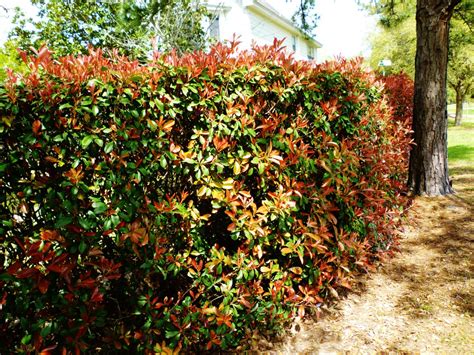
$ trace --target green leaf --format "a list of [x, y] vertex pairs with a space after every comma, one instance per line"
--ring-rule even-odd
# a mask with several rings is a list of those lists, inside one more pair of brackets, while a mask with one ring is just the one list
[[110, 142], [106, 144], [104, 150], [105, 153], [108, 154], [111, 152], [112, 152], [114, 146], [114, 142]]
[[86, 219], [82, 218], [79, 218], [79, 225], [86, 230], [89, 230], [91, 227], [91, 222]]
[[52, 325], [50, 324], [46, 326], [46, 327], [41, 330], [40, 334], [43, 338], [44, 337], [48, 336], [51, 332]]
[[179, 330], [166, 330], [165, 333], [165, 337], [168, 339], [178, 337], [180, 334]]
[[72, 223], [73, 220], [72, 217], [68, 216], [62, 216], [61, 215], [55, 224], [55, 228], [61, 228]]
[[2, 226], [3, 225], [7, 227], [13, 227], [13, 221], [11, 220], [3, 220], [2, 222]]
[[74, 107], [69, 103], [65, 103], [59, 106], [59, 110], [62, 110], [66, 108], [69, 108]]
[[13, 276], [7, 273], [2, 273], [4, 274], [0, 274], [0, 280], [5, 281], [9, 281], [16, 280], [16, 277]]
[[120, 223], [120, 219], [119, 216], [116, 215], [112, 215], [111, 217], [111, 221], [113, 225], [113, 227], [115, 227]]
[[96, 105], [95, 104], [92, 108], [92, 113], [94, 116], [98, 116], [97, 115], [99, 112], [99, 107]]
[[95, 138], [94, 141], [99, 147], [102, 147], [104, 144], [103, 140], [99, 138]]
[[108, 210], [108, 209], [107, 205], [103, 202], [94, 202], [92, 205], [92, 206], [94, 209], [94, 213], [97, 214], [101, 214]]
[[163, 154], [160, 159], [160, 166], [164, 169], [168, 166], [166, 158]]
[[89, 136], [85, 136], [81, 141], [81, 145], [83, 149], [85, 149], [93, 142], [94, 138], [92, 135], [87, 135]]
[[79, 245], [79, 251], [82, 255], [84, 253], [87, 248], [87, 244], [82, 240], [80, 244]]
[[143, 296], [139, 296], [138, 298], [138, 302], [137, 300], [138, 305], [143, 306], [147, 303], [147, 299], [146, 297], [142, 295]]
[[30, 343], [32, 336], [28, 334], [24, 336], [21, 340], [21, 344], [25, 345]]

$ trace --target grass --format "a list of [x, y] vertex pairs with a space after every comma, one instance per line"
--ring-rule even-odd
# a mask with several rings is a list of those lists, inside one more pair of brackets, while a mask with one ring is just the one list
[[448, 155], [450, 166], [455, 167], [464, 166], [467, 168], [474, 167], [474, 114], [464, 114], [463, 120], [460, 127], [454, 126], [454, 119], [449, 117], [448, 134]]
[[[463, 115], [474, 115], [474, 103], [465, 102], [463, 106]], [[454, 116], [455, 114], [455, 104], [450, 104], [447, 106], [448, 112], [448, 114]]]
[[[453, 187], [464, 200], [474, 206], [474, 107], [470, 107], [466, 105], [467, 110], [463, 110], [463, 119], [459, 127], [454, 126], [454, 118], [449, 117], [448, 134], [448, 156], [449, 172], [453, 182]], [[450, 106], [448, 106], [448, 113], [450, 110]]]

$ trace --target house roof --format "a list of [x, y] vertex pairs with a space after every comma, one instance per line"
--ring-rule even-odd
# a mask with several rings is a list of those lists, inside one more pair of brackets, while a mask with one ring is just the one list
[[[267, 1], [263, 0], [242, 0], [242, 6], [270, 20], [290, 32], [297, 35], [303, 35], [307, 41], [314, 45], [317, 49], [318, 48], [322, 47], [322, 44], [306, 34], [302, 31], [291, 21], [283, 15], [270, 5]], [[216, 4], [211, 4], [215, 1], [208, 2], [208, 8], [212, 8], [214, 10], [220, 9], [221, 10], [230, 10], [231, 8], [225, 0], [221, 0], [218, 5]]]
[[311, 43], [318, 48], [322, 47], [322, 44], [302, 31], [291, 21], [286, 17], [279, 12], [264, 0], [244, 0], [243, 5], [253, 11], [271, 20], [287, 30], [295, 34], [303, 35], [307, 41]]

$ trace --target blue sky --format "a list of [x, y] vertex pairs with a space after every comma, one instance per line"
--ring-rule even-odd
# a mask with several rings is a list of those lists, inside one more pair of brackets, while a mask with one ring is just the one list
[[[368, 55], [370, 50], [367, 38], [369, 33], [375, 30], [376, 19], [361, 11], [355, 0], [316, 0], [317, 12], [320, 17], [316, 31], [316, 39], [324, 45], [319, 51], [318, 56], [320, 60], [333, 57], [339, 55], [350, 57], [360, 55]], [[294, 8], [299, 0], [267, 0], [265, 1], [285, 14], [292, 13]], [[28, 14], [34, 14], [34, 9], [29, 0], [0, 0], [0, 5], [10, 8], [14, 6], [19, 6]], [[10, 19], [5, 15], [4, 11], [0, 9], [0, 45], [4, 42], [10, 29]]]

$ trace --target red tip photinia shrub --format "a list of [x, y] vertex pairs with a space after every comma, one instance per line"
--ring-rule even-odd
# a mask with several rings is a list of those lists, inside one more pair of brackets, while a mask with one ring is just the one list
[[173, 349], [201, 350], [234, 347], [251, 338], [255, 329], [274, 329], [297, 314], [323, 302], [340, 287], [349, 288], [354, 271], [370, 269], [379, 255], [391, 250], [407, 200], [403, 195], [407, 147], [410, 142], [408, 127], [390, 117], [392, 111], [374, 74], [363, 70], [358, 60], [330, 62], [320, 65], [292, 60], [277, 44], [237, 54], [235, 46], [216, 45], [209, 53], [156, 56], [148, 65], [114, 55], [106, 58], [99, 49], [81, 57], [65, 57], [53, 62], [46, 47], [28, 60], [30, 72], [20, 77], [11, 73], [0, 92], [0, 270], [0, 351], [102, 351], [108, 353], [117, 350], [151, 353]]
[[379, 75], [378, 80], [383, 83], [389, 105], [393, 110], [392, 118], [405, 122], [407, 119], [411, 125], [413, 114], [414, 81], [405, 73], [402, 72], [397, 74]]
[[[393, 123], [389, 129], [394, 131], [387, 134], [395, 136], [398, 134], [406, 127], [412, 127], [413, 115], [414, 81], [406, 74], [402, 72], [401, 73], [385, 75], [379, 75], [378, 80], [383, 83], [385, 96], [391, 110], [392, 119], [397, 123]], [[411, 145], [407, 144], [399, 146], [404, 150], [402, 162], [405, 164], [401, 170], [396, 180], [405, 181], [408, 179], [408, 164]]]

